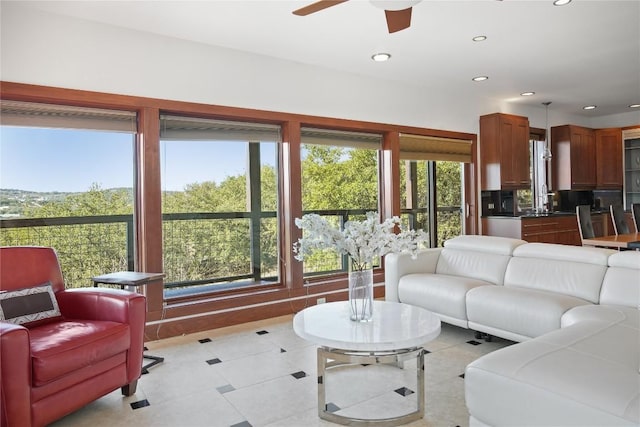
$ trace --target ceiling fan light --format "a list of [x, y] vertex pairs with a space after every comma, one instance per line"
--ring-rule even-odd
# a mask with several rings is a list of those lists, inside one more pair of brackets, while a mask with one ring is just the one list
[[376, 53], [371, 56], [371, 58], [376, 62], [384, 62], [390, 59], [391, 57], [391, 55], [387, 53]]

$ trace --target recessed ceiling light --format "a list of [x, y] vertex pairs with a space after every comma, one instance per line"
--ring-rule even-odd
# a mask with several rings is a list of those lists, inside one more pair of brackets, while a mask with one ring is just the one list
[[371, 56], [372, 59], [377, 62], [383, 62], [389, 60], [391, 57], [391, 55], [387, 53], [377, 53]]
[[632, 104], [628, 106], [630, 107], [628, 108], [640, 108], [640, 104]]
[[570, 0], [556, 0], [552, 3], [556, 6], [562, 6], [570, 3], [572, 1]]
[[487, 39], [487, 36], [481, 35], [480, 35], [472, 38], [472, 40], [476, 42], [483, 41]]
[[589, 106], [584, 106], [583, 109], [586, 110], [592, 110], [597, 108], [597, 106], [593, 105], [587, 105]]
[[527, 92], [524, 92], [519, 95], [523, 96], [531, 96], [535, 94], [535, 92], [531, 91]]
[[472, 80], [477, 82], [482, 81], [488, 80], [488, 76], [478, 76], [473, 78], [472, 79]]

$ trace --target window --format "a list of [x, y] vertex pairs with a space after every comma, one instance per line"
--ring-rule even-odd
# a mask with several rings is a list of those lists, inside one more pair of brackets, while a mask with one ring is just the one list
[[[314, 213], [324, 216], [338, 228], [351, 219], [363, 220], [367, 211], [379, 211], [379, 169], [378, 164], [381, 135], [310, 128], [302, 128], [301, 133], [302, 150], [301, 155], [302, 183], [302, 208], [304, 213]], [[348, 267], [347, 260], [330, 249], [315, 254], [304, 262], [304, 276], [323, 275], [346, 271]]]
[[279, 126], [162, 115], [161, 120], [160, 144], [161, 155], [164, 269], [166, 274], [165, 297], [174, 297], [230, 289], [252, 285], [267, 285], [279, 282], [278, 217], [278, 166]]
[[57, 251], [67, 287], [90, 286], [92, 276], [117, 271], [134, 269], [133, 212], [134, 187], [133, 150], [136, 127], [136, 114], [131, 112], [9, 101], [3, 100], [1, 104], [2, 112], [2, 123], [0, 127], [0, 246], [30, 245], [51, 246]]
[[447, 240], [463, 233], [463, 190], [462, 163], [449, 161], [435, 161], [436, 173], [436, 208], [437, 216], [436, 220], [437, 228], [437, 246], [441, 246]]
[[409, 227], [429, 232], [431, 246], [439, 246], [446, 240], [461, 234], [463, 230], [463, 188], [462, 163], [471, 162], [471, 141], [401, 134], [400, 138], [401, 176], [401, 209], [403, 220], [407, 222]]

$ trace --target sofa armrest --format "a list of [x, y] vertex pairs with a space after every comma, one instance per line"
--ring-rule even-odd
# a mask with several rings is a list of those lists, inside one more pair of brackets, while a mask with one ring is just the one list
[[144, 344], [144, 333], [146, 321], [146, 298], [140, 294], [123, 290], [104, 288], [78, 288], [68, 289], [55, 293], [57, 298], [61, 313], [67, 319], [77, 319], [111, 321], [128, 324], [130, 328], [130, 343], [128, 361], [128, 383], [140, 378]]
[[419, 273], [435, 273], [437, 264], [442, 248], [433, 248], [420, 251], [415, 259], [408, 253], [392, 253], [385, 256], [385, 301], [399, 302], [398, 293], [398, 285], [401, 277], [408, 274]]
[[0, 321], [0, 426], [4, 427], [9, 426], [31, 426], [31, 359], [28, 329], [22, 326]]

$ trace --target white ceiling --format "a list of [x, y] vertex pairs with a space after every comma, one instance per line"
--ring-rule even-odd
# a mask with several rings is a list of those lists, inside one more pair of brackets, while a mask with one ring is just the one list
[[[305, 17], [295, 16], [290, 12], [314, 1], [291, 0], [173, 1], [52, 1], [29, 2], [29, 7], [36, 7], [51, 12], [157, 34], [315, 65], [386, 80], [395, 80], [457, 95], [471, 94], [506, 102], [516, 102], [538, 106], [544, 101], [551, 101], [553, 110], [575, 115], [598, 116], [630, 112], [629, 104], [640, 103], [640, 0], [612, 1], [574, 0], [567, 6], [553, 6], [552, 0], [506, 0], [444, 1], [424, 0], [414, 7], [411, 28], [388, 35], [383, 11], [374, 6], [367, 0], [352, 0]], [[376, 63], [369, 58], [376, 52], [388, 52], [393, 56], [387, 63]], [[487, 75], [489, 80], [478, 83], [470, 81], [476, 75]], [[470, 39], [477, 35], [487, 35], [486, 42], [474, 42]], [[536, 95], [524, 99], [519, 93], [534, 90]], [[597, 110], [585, 111], [581, 107], [592, 104], [598, 106]]]

